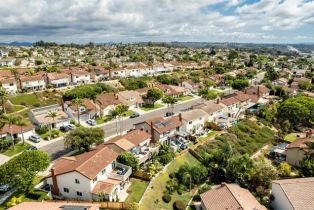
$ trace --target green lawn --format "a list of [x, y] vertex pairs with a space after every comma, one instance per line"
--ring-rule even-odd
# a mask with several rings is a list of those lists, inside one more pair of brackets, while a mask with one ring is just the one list
[[291, 134], [286, 135], [284, 139], [285, 141], [292, 142], [296, 140], [297, 138], [298, 140], [297, 134], [293, 133], [289, 133]]
[[133, 112], [135, 111], [129, 110], [122, 115], [126, 117], [129, 116], [130, 116], [135, 113]]
[[13, 113], [21, 110], [27, 107], [20, 105], [13, 105], [12, 108], [13, 109], [7, 110], [7, 113]]
[[131, 185], [128, 190], [129, 196], [127, 198], [126, 202], [134, 202], [138, 203], [140, 200], [147, 187], [149, 183], [149, 182], [139, 179], [132, 178], [130, 179]]
[[23, 94], [15, 96], [9, 97], [9, 101], [10, 100], [12, 104], [17, 105], [22, 105], [27, 107], [30, 108], [45, 106], [55, 104], [60, 102], [60, 95], [57, 94], [59, 93], [53, 92], [43, 91], [45, 92], [41, 92], [29, 94]]
[[177, 99], [180, 101], [185, 101], [193, 99], [193, 97], [191, 96], [182, 96]]
[[[47, 132], [43, 134], [40, 134], [40, 138], [44, 140], [48, 140], [50, 137], [50, 135], [52, 139], [51, 140], [59, 137], [63, 135], [64, 135], [64, 133], [57, 129], [56, 129], [52, 131], [50, 130]], [[51, 132], [51, 136], [50, 134]]]
[[155, 104], [152, 106], [144, 106], [139, 108], [143, 110], [145, 111], [149, 111], [163, 107], [163, 105], [159, 104]]
[[97, 125], [102, 124], [111, 120], [112, 119], [109, 115], [107, 116], [99, 117], [96, 119], [96, 123]]
[[172, 210], [173, 208], [173, 203], [177, 200], [181, 200], [187, 204], [191, 198], [190, 193], [185, 191], [182, 195], [178, 195], [176, 192], [171, 195], [171, 200], [169, 203], [165, 203], [162, 199], [163, 193], [166, 189], [166, 183], [169, 179], [170, 181], [169, 174], [175, 172], [181, 166], [187, 164], [193, 165], [194, 164], [201, 164], [198, 160], [194, 158], [189, 152], [186, 153], [176, 158], [167, 168], [167, 169], [160, 173], [158, 177], [157, 176], [153, 182], [153, 183], [151, 188], [147, 190], [144, 198], [143, 201], [140, 206], [140, 210], [155, 209], [167, 209]]
[[197, 142], [202, 142], [206, 141], [210, 139], [218, 133], [218, 131], [213, 131], [209, 133], [208, 132], [207, 136], [201, 137], [200, 136], [197, 140]]
[[19, 153], [25, 150], [31, 146], [31, 145], [27, 143], [26, 142], [24, 146], [22, 143], [18, 143], [20, 144], [15, 145], [15, 149], [14, 150], [12, 146], [7, 149], [6, 151], [0, 153], [2, 154], [10, 157]]

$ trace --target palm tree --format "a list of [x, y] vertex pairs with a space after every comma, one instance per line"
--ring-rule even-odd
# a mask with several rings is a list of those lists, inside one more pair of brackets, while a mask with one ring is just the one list
[[173, 109], [173, 105], [177, 102], [177, 99], [173, 97], [169, 96], [165, 96], [162, 100], [164, 104], [165, 102], [167, 104], [168, 112], [171, 110], [169, 110], [170, 108], [170, 104]]
[[82, 105], [82, 99], [78, 98], [76, 98], [72, 100], [71, 103], [72, 104], [75, 106], [76, 106], [78, 115], [77, 121], [78, 119], [78, 124], [80, 124], [80, 108]]
[[12, 115], [2, 115], [1, 119], [4, 126], [5, 124], [9, 125], [10, 133], [10, 135], [12, 142], [13, 149], [15, 149], [14, 139], [13, 136], [12, 125], [16, 125], [17, 121], [17, 117]]
[[49, 111], [45, 117], [47, 118], [51, 118], [53, 121], [53, 122], [50, 127], [50, 138], [51, 140], [51, 136], [53, 125], [54, 123], [55, 125], [55, 118], [59, 117], [58, 116], [58, 113], [55, 111]]
[[3, 113], [6, 113], [5, 106], [6, 101], [8, 94], [6, 90], [2, 87], [0, 87], [0, 94], [2, 109]]
[[25, 140], [24, 136], [23, 127], [26, 126], [26, 123], [23, 118], [19, 116], [17, 119], [16, 124], [16, 125], [20, 126], [20, 132], [22, 136], [23, 146], [25, 144]]

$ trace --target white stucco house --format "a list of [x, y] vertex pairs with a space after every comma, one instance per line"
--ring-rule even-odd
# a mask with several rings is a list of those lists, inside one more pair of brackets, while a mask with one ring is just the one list
[[121, 200], [120, 194], [122, 190], [128, 187], [129, 177], [132, 172], [132, 168], [124, 165], [117, 162], [118, 153], [103, 144], [98, 146], [93, 150], [79, 155], [68, 157], [62, 157], [55, 162], [51, 169], [51, 173], [45, 181], [51, 188], [54, 195], [67, 199], [89, 200], [93, 200], [97, 201], [101, 200], [114, 201]]
[[77, 71], [73, 70], [71, 73], [71, 80], [74, 85], [86, 84], [90, 84], [91, 82], [91, 77], [89, 72], [83, 70]]
[[7, 78], [9, 79], [2, 79], [1, 82], [2, 86], [7, 92], [7, 93], [11, 94], [15, 94], [17, 92], [18, 88], [17, 89], [17, 84], [16, 80], [12, 78]]
[[66, 87], [70, 85], [71, 81], [71, 76], [67, 74], [63, 73], [59, 73], [56, 72], [52, 73], [48, 73], [47, 76], [47, 83], [51, 85], [51, 86], [55, 88]]
[[314, 205], [314, 177], [307, 178], [300, 178], [292, 179], [276, 180], [272, 182], [271, 205], [272, 209], [277, 210], [306, 210], [313, 209]]
[[203, 129], [206, 121], [207, 119], [207, 115], [208, 115], [204, 110], [200, 109], [194, 109], [192, 110], [186, 111], [181, 113], [182, 115], [182, 125], [181, 130], [186, 132], [190, 134], [194, 133], [199, 130]]
[[44, 75], [38, 74], [37, 75], [27, 76], [24, 75], [20, 76], [20, 86], [22, 90], [31, 91], [37, 90], [41, 90], [45, 88], [46, 86], [45, 80], [43, 76]]

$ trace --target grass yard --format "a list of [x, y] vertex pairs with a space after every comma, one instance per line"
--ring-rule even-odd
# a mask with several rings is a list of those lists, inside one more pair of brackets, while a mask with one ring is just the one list
[[211, 132], [207, 134], [207, 136], [200, 137], [197, 139], [197, 143], [199, 143], [207, 141], [213, 137], [219, 132], [217, 131], [211, 131]]
[[29, 108], [32, 108], [44, 106], [55, 104], [60, 102], [61, 95], [59, 93], [55, 92], [43, 91], [44, 92], [40, 92], [28, 94], [23, 94], [16, 96], [9, 97], [10, 102], [15, 105], [20, 105], [25, 106]]
[[149, 183], [150, 182], [139, 179], [132, 178], [130, 179], [131, 185], [128, 190], [129, 196], [127, 198], [126, 202], [134, 202], [138, 203], [143, 195]]
[[193, 99], [193, 96], [182, 96], [177, 99], [180, 101], [185, 101]]
[[100, 117], [96, 118], [96, 123], [97, 125], [102, 124], [111, 120], [113, 119], [109, 116], [102, 116], [104, 117]]
[[175, 172], [181, 166], [187, 164], [192, 164], [190, 165], [197, 164], [195, 165], [201, 164], [198, 160], [194, 158], [191, 154], [187, 152], [182, 155], [177, 157], [164, 171], [159, 174], [159, 176], [154, 179], [152, 186], [152, 188], [148, 189], [142, 202], [139, 209], [141, 210], [154, 209], [163, 209], [172, 210], [173, 208], [173, 203], [177, 200], [181, 200], [186, 204], [188, 203], [191, 198], [190, 193], [191, 192], [183, 192], [182, 195], [178, 195], [177, 192], [173, 193], [171, 196], [171, 200], [169, 203], [165, 203], [162, 199], [163, 194], [166, 189], [166, 183], [169, 179], [170, 181], [169, 174]]
[[10, 157], [19, 153], [25, 150], [31, 146], [30, 144], [26, 143], [24, 145], [21, 143], [15, 145], [15, 149], [14, 150], [12, 146], [7, 149], [6, 151], [0, 153], [2, 154]]
[[294, 133], [289, 133], [291, 134], [286, 135], [284, 139], [284, 140], [288, 142], [292, 142], [296, 140], [297, 138], [298, 140], [298, 134]]
[[7, 109], [7, 113], [10, 113], [8, 114], [13, 113], [14, 113], [24, 109], [27, 107], [20, 105], [14, 105], [9, 109]]
[[125, 117], [130, 116], [135, 113], [133, 112], [135, 111], [130, 110], [129, 110], [122, 115]]
[[152, 106], [145, 106], [139, 108], [145, 111], [149, 111], [163, 107], [163, 105], [159, 104], [155, 103], [157, 104], [155, 104]]

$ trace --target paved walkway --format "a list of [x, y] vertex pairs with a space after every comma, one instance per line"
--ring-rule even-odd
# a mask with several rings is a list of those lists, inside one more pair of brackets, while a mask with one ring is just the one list
[[0, 165], [1, 165], [10, 159], [11, 158], [5, 155], [1, 154], [0, 155]]

